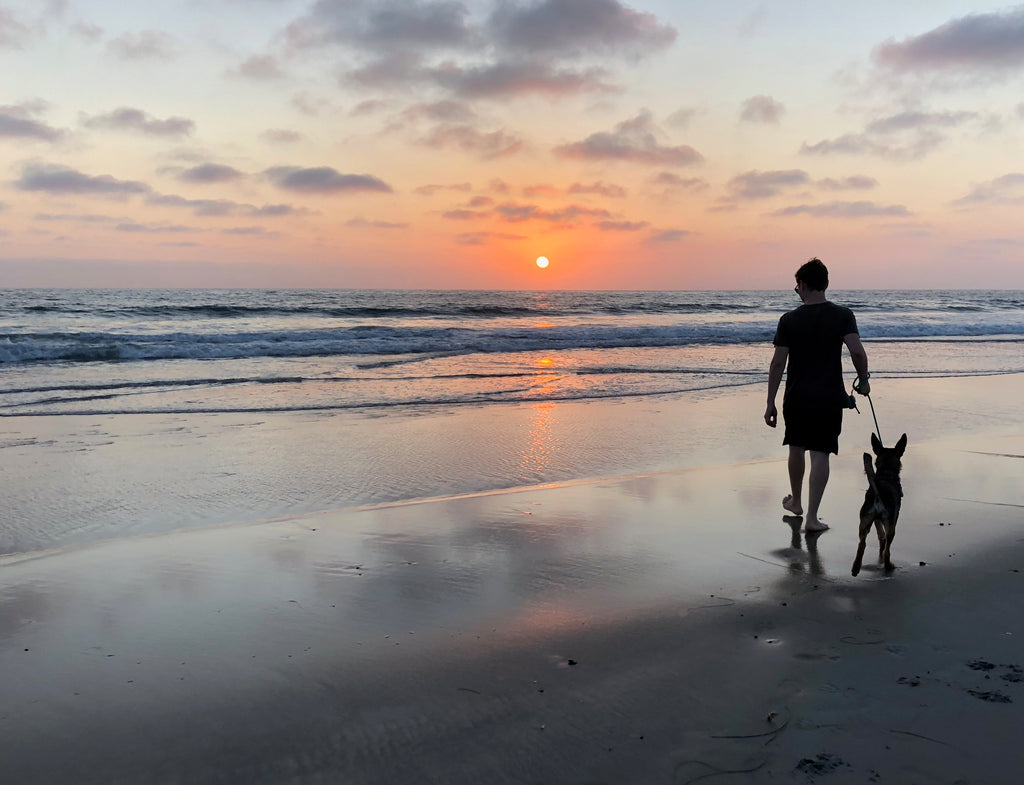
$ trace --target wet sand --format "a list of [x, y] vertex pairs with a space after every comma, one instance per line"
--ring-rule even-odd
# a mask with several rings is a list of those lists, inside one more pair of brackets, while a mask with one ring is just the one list
[[[1024, 715], [1022, 474], [1024, 430], [914, 440], [916, 422], [909, 404], [898, 411], [911, 437], [904, 468], [905, 504], [893, 552], [897, 570], [888, 576], [869, 557], [858, 579], [848, 574], [856, 545], [856, 512], [864, 491], [856, 434], [846, 434], [821, 513], [833, 529], [810, 539], [784, 516], [785, 462], [780, 458], [603, 479], [127, 539], [62, 551], [9, 557], [0, 562], [0, 718], [5, 778], [17, 783], [483, 783], [819, 782], [1017, 783], [1024, 759], [1017, 737]], [[1015, 394], [1016, 379], [1002, 382], [1000, 395]], [[950, 390], [923, 383], [938, 398]]]

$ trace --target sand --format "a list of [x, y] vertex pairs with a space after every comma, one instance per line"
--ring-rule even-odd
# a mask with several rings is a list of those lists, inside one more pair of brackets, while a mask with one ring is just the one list
[[[998, 380], [959, 380], [954, 387], [927, 380], [890, 393], [886, 415], [911, 434], [904, 470], [905, 504], [893, 552], [897, 570], [887, 575], [870, 558], [857, 579], [848, 574], [856, 545], [856, 513], [866, 484], [858, 468], [864, 419], [845, 435], [821, 513], [832, 530], [808, 539], [778, 504], [786, 490], [784, 457], [703, 466], [690, 455], [684, 468], [125, 539], [0, 561], [0, 723], [5, 781], [23, 783], [605, 783], [768, 782], [1017, 783], [1024, 761], [1018, 738], [1024, 712], [1022, 473], [1024, 427], [1008, 428], [1005, 414], [986, 426], [985, 413], [1011, 411], [1024, 386], [1024, 376]], [[969, 429], [960, 417], [941, 435], [944, 413], [977, 411]], [[995, 398], [982, 412], [975, 403], [984, 393]]]

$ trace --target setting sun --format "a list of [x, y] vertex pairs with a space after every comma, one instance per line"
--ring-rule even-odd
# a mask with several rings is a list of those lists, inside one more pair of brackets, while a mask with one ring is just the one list
[[549, 266], [549, 261], [546, 257], [542, 256], [537, 258], [536, 263], [539, 268], [545, 268]]

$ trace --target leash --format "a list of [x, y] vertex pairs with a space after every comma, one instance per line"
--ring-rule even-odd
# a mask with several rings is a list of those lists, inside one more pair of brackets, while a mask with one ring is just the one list
[[[875, 426], [875, 432], [878, 436], [879, 442], [884, 443], [882, 439], [874, 406], [869, 392], [866, 396], [869, 402]], [[856, 400], [854, 395], [851, 391], [850, 400], [852, 406], [859, 414], [859, 408], [856, 404]], [[857, 391], [857, 383], [860, 379], [859, 375], [853, 385], [853, 391]]]
[[867, 395], [872, 413], [875, 425], [875, 430], [880, 442], [884, 444], [881, 436], [876, 414], [870, 394]]

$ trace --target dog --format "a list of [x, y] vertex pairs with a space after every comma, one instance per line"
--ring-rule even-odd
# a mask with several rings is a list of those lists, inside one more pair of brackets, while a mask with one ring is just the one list
[[894, 569], [891, 559], [891, 548], [900, 511], [903, 493], [900, 478], [901, 460], [907, 445], [907, 436], [905, 432], [894, 447], [886, 448], [875, 435], [871, 434], [871, 446], [877, 458], [872, 466], [872, 457], [868, 452], [863, 454], [865, 472], [869, 483], [864, 502], [860, 510], [859, 543], [851, 573], [855, 577], [860, 571], [868, 533], [874, 524], [879, 541], [879, 559], [888, 573]]

